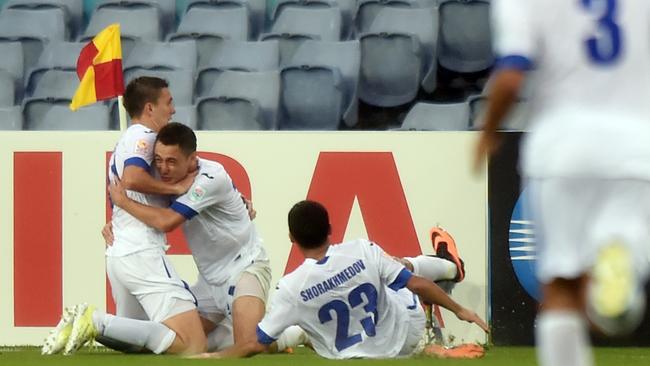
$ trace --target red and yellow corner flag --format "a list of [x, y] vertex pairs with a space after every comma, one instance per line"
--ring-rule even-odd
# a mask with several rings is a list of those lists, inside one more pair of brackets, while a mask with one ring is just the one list
[[77, 73], [80, 80], [80, 84], [70, 105], [70, 109], [74, 111], [83, 106], [94, 103], [100, 100], [110, 99], [123, 94], [124, 90], [124, 84], [122, 68], [122, 57], [119, 24], [112, 24], [99, 33], [82, 49], [77, 62]]

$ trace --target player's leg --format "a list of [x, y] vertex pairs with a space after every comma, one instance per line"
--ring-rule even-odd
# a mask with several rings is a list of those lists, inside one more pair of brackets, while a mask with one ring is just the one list
[[599, 199], [596, 187], [590, 186], [585, 182], [568, 179], [542, 179], [529, 182], [530, 203], [536, 223], [538, 278], [543, 285], [541, 309], [537, 317], [536, 338], [538, 361], [541, 366], [587, 366], [593, 364], [588, 333], [588, 325], [583, 312], [584, 275], [588, 270], [590, 263], [587, 257], [589, 247], [586, 243], [586, 224], [591, 219], [592, 204]]
[[435, 255], [422, 255], [415, 257], [394, 258], [403, 264], [416, 275], [423, 277], [435, 282], [442, 281], [446, 281], [461, 282], [464, 278], [465, 274], [464, 263], [458, 254], [458, 250], [454, 240], [449, 233], [439, 227], [433, 227], [430, 234], [435, 253]]
[[590, 239], [597, 248], [588, 288], [587, 314], [592, 322], [606, 334], [614, 335], [628, 333], [635, 329], [642, 319], [645, 308], [645, 295], [643, 289], [643, 284], [648, 272], [648, 243], [650, 243], [649, 210], [647, 206], [650, 202], [650, 183], [638, 180], [608, 180], [601, 183], [603, 192], [598, 211], [593, 220]]
[[[232, 291], [233, 300], [232, 303], [232, 318], [234, 342], [236, 344], [249, 342], [257, 339], [256, 327], [265, 315], [266, 309], [266, 302], [270, 285], [270, 269], [266, 268], [258, 268], [250, 268], [243, 272], [237, 282], [235, 287]], [[256, 266], [254, 263], [251, 267]]]
[[206, 340], [192, 294], [162, 255], [151, 255], [146, 252], [113, 259], [110, 264], [117, 280], [128, 288], [130, 293], [135, 294], [150, 320], [146, 321], [118, 317], [98, 311], [91, 307], [84, 308], [82, 312], [76, 314], [72, 332], [65, 349], [67, 353], [73, 352], [90, 339], [99, 335], [146, 348], [156, 353], [197, 353], [204, 352], [206, 348]]

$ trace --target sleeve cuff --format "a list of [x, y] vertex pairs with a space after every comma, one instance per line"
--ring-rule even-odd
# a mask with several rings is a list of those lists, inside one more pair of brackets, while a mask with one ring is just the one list
[[170, 208], [183, 216], [188, 220], [192, 219], [192, 218], [198, 214], [199, 213], [190, 207], [177, 201], [176, 201], [171, 204]]
[[276, 339], [272, 337], [267, 334], [258, 326], [257, 325], [256, 332], [258, 341], [260, 344], [269, 345], [273, 343]]
[[124, 167], [126, 167], [132, 165], [140, 167], [148, 171], [150, 170], [150, 165], [143, 159], [139, 157], [133, 157], [126, 159], [124, 163]]
[[521, 55], [507, 55], [509, 56], [500, 57], [496, 62], [495, 69], [499, 70], [504, 69], [513, 69], [521, 71], [528, 71], [533, 69], [533, 63], [528, 57]]
[[413, 275], [408, 269], [404, 268], [399, 272], [399, 273], [396, 278], [388, 287], [393, 290], [396, 291], [406, 287], [406, 285], [409, 280]]

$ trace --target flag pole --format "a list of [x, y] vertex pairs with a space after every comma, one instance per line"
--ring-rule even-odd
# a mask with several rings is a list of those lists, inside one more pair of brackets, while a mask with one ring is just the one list
[[127, 128], [127, 114], [123, 104], [123, 96], [119, 94], [118, 99], [119, 123], [120, 131], [125, 131]]

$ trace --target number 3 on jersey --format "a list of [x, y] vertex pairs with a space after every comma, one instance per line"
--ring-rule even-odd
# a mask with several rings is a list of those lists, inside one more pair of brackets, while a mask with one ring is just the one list
[[587, 10], [598, 15], [598, 29], [596, 34], [586, 40], [586, 46], [590, 59], [598, 64], [609, 64], [615, 62], [620, 55], [622, 47], [622, 33], [620, 28], [615, 19], [617, 14], [618, 4], [618, 0], [580, 0], [583, 7]]
[[318, 314], [321, 325], [333, 320], [332, 311], [336, 314], [337, 320], [337, 324], [335, 346], [339, 352], [353, 345], [362, 341], [362, 337], [360, 333], [349, 335], [350, 315], [350, 310], [364, 304], [363, 309], [368, 313], [373, 315], [361, 319], [360, 322], [366, 334], [370, 337], [376, 336], [375, 325], [378, 320], [377, 303], [377, 290], [371, 283], [365, 283], [360, 285], [351, 291], [348, 297], [348, 304], [340, 300], [333, 300], [327, 303], [320, 308]]

